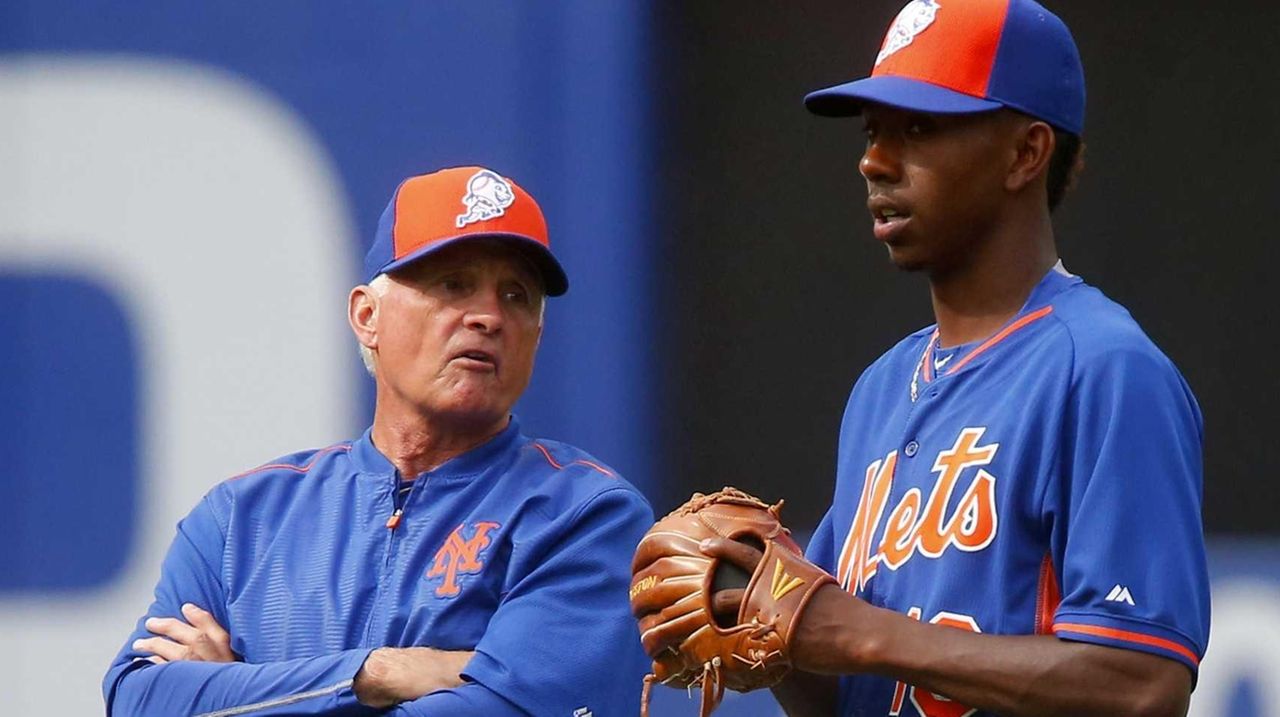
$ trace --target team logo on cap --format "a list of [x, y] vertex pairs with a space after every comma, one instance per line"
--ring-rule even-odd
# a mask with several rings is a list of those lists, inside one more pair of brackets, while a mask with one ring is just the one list
[[911, 44], [916, 37], [933, 23], [941, 6], [933, 0], [912, 0], [898, 15], [886, 36], [884, 44], [876, 59], [875, 65], [879, 66], [888, 57]]
[[461, 228], [472, 223], [496, 218], [504, 215], [505, 211], [515, 201], [515, 194], [509, 182], [491, 170], [481, 169], [467, 181], [467, 192], [461, 200], [468, 210], [456, 217], [456, 227]]

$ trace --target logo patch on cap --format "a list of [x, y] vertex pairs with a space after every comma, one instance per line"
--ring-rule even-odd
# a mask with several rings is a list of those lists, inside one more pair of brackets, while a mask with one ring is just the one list
[[933, 23], [941, 6], [933, 0], [912, 0], [897, 16], [887, 35], [883, 46], [876, 58], [875, 66], [879, 66], [888, 57], [911, 44], [916, 37]]
[[515, 192], [506, 180], [491, 170], [481, 169], [468, 180], [466, 193], [461, 200], [468, 210], [456, 217], [456, 227], [460, 228], [476, 222], [493, 219], [504, 215], [506, 208], [510, 207], [515, 199]]

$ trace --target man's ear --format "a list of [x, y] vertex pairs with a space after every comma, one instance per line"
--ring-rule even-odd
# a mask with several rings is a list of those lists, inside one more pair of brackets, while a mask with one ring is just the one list
[[1056, 140], [1053, 129], [1046, 123], [1039, 121], [1031, 121], [1024, 126], [1017, 136], [1016, 154], [1006, 177], [1006, 189], [1012, 192], [1019, 192], [1037, 180], [1044, 181], [1056, 146]]
[[348, 322], [359, 344], [371, 350], [377, 348], [377, 328], [380, 297], [374, 289], [367, 285], [360, 285], [351, 290], [348, 301]]

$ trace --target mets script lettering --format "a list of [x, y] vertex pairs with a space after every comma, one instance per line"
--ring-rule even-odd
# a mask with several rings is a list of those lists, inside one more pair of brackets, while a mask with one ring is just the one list
[[464, 538], [464, 524], [458, 526], [447, 538], [444, 544], [435, 555], [432, 566], [425, 576], [429, 579], [443, 576], [445, 580], [434, 590], [437, 597], [452, 597], [458, 595], [460, 591], [457, 581], [458, 574], [474, 574], [483, 570], [482, 553], [490, 544], [489, 532], [499, 527], [497, 522], [478, 522], [473, 525], [470, 539]]
[[[998, 521], [995, 504], [995, 476], [980, 467], [991, 463], [999, 447], [998, 443], [978, 445], [986, 428], [964, 428], [951, 448], [939, 452], [931, 470], [938, 475], [927, 500], [919, 487], [912, 487], [889, 513], [879, 543], [873, 545], [886, 511], [898, 456], [897, 450], [868, 466], [859, 504], [838, 562], [837, 577], [845, 589], [854, 594], [861, 592], [883, 563], [894, 571], [918, 554], [935, 559], [951, 547], [968, 552], [976, 552], [990, 545], [996, 534]], [[947, 506], [965, 471], [977, 467], [954, 512], [946, 516]]]

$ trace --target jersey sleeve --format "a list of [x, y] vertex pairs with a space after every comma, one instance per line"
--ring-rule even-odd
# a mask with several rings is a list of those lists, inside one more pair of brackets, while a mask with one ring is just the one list
[[132, 649], [135, 639], [154, 636], [143, 626], [148, 617], [181, 617], [180, 605], [189, 602], [210, 611], [220, 624], [234, 631], [227, 614], [220, 568], [224, 543], [225, 500], [215, 488], [178, 526], [177, 533], [163, 563], [153, 602], [111, 664], [103, 683], [108, 717], [169, 717], [173, 715], [283, 714], [340, 714], [368, 712], [357, 703], [350, 685], [371, 650], [359, 649], [311, 658], [260, 664], [180, 661], [157, 665], [147, 659], [151, 654]]
[[1051, 533], [1051, 547], [1062, 596], [1051, 627], [1059, 638], [1137, 650], [1180, 661], [1195, 674], [1207, 644], [1209, 624], [1209, 591], [1201, 516], [1202, 482], [1202, 430], [1200, 413], [1191, 392], [1170, 362], [1154, 351], [1113, 348], [1078, 371], [1067, 405], [1059, 457], [1066, 480], [1045, 490], [1043, 508]]
[[522, 575], [499, 605], [462, 676], [476, 684], [434, 693], [399, 707], [405, 715], [514, 715], [633, 714], [638, 710], [642, 680], [649, 667], [629, 605], [630, 564], [635, 547], [653, 521], [653, 513], [644, 499], [630, 489], [619, 487], [598, 494], [571, 515], [553, 518], [537, 538], [517, 547]]

